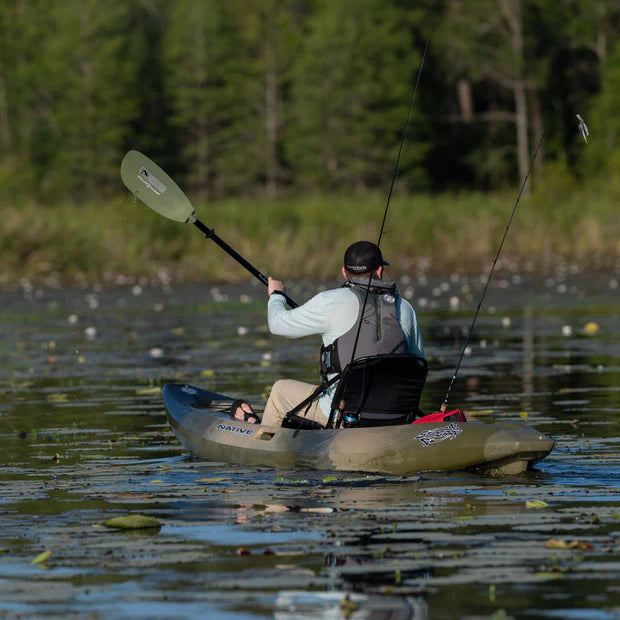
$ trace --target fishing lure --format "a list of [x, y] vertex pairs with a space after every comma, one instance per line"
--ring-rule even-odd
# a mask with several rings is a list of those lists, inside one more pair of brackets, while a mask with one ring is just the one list
[[580, 114], [576, 114], [576, 118], [579, 120], [578, 129], [580, 134], [583, 138], [586, 143], [588, 143], [587, 137], [589, 134], [588, 128]]

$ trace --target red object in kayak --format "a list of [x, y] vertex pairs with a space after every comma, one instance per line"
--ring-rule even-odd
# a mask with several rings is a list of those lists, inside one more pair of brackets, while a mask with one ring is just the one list
[[466, 418], [463, 412], [459, 408], [444, 412], [436, 412], [419, 418], [412, 422], [412, 424], [447, 422], [467, 422]]

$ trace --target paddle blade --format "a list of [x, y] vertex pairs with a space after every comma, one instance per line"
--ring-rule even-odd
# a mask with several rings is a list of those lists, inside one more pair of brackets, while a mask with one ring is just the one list
[[146, 156], [135, 150], [130, 150], [123, 159], [121, 166], [121, 177], [123, 182], [130, 191], [148, 206], [161, 215], [176, 221], [193, 223], [196, 219], [194, 215], [195, 211], [189, 200], [170, 176]]

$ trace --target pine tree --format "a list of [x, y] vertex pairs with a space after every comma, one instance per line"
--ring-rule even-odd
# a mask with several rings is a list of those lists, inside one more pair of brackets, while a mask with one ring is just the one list
[[185, 180], [188, 187], [204, 199], [222, 193], [226, 184], [220, 173], [233, 159], [232, 155], [240, 146], [234, 143], [234, 128], [243, 116], [238, 93], [235, 89], [233, 76], [237, 71], [238, 37], [229, 18], [225, 3], [214, 0], [198, 3], [191, 0], [180, 0], [171, 7], [170, 23], [164, 42], [164, 55], [166, 70], [166, 87], [172, 112], [171, 123], [178, 131], [186, 173]]
[[54, 36], [46, 36], [41, 47], [41, 63], [47, 70], [44, 85], [50, 101], [48, 114], [52, 124], [52, 133], [55, 149], [48, 173], [46, 192], [69, 191], [76, 197], [93, 197], [118, 185], [118, 169], [130, 124], [137, 112], [137, 64], [131, 48], [131, 13], [124, 0], [85, 0], [79, 4], [59, 2], [51, 4], [48, 10], [53, 23]]
[[[402, 13], [393, 3], [380, 0], [344, 0], [337, 2], [321, 0], [316, 3], [314, 14], [309, 18], [303, 46], [294, 69], [291, 121], [287, 136], [287, 155], [300, 181], [304, 186], [317, 188], [388, 187], [400, 133], [406, 114], [409, 96], [419, 64], [419, 53], [413, 49], [409, 31], [402, 27]], [[411, 138], [403, 157], [403, 177], [420, 160], [425, 146]], [[422, 121], [417, 110], [417, 123]]]

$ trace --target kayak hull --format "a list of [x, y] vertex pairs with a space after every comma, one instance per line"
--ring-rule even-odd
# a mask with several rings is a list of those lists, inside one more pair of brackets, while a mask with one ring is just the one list
[[403, 475], [425, 471], [460, 470], [471, 469], [494, 473], [520, 473], [548, 455], [553, 447], [553, 441], [522, 422], [507, 422], [488, 424], [475, 421], [416, 424], [365, 428], [298, 430], [252, 424], [230, 418], [230, 406], [235, 399], [188, 385], [168, 384], [163, 387], [163, 395], [172, 429], [181, 444], [196, 456], [205, 460], [290, 469], [297, 468], [336, 471], [354, 471]]

